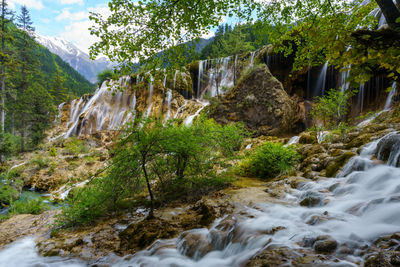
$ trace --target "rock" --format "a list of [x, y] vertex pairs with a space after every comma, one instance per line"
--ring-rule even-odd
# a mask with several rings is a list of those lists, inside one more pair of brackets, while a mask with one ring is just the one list
[[[377, 145], [377, 150], [376, 155], [378, 159], [384, 161], [388, 161], [392, 153], [396, 153], [400, 148], [400, 135], [398, 134], [394, 134], [383, 137]], [[398, 167], [400, 162], [396, 162], [390, 162], [390, 164], [395, 166]]]
[[145, 219], [137, 223], [134, 223], [130, 225], [123, 231], [119, 235], [121, 242], [120, 248], [125, 251], [141, 249], [145, 248], [153, 243], [156, 239], [165, 239], [174, 237], [177, 233], [176, 227], [170, 223], [162, 219], [158, 218], [153, 218], [151, 219]]
[[178, 248], [181, 252], [183, 254], [187, 256], [196, 260], [202, 257], [212, 250], [212, 246], [210, 243], [206, 234], [207, 230], [203, 229], [198, 229], [200, 230], [195, 230], [182, 233], [182, 234], [179, 238], [178, 244]]
[[326, 176], [329, 177], [334, 177], [341, 168], [342, 167], [346, 164], [348, 160], [356, 155], [356, 153], [348, 151], [349, 152], [345, 152], [341, 155], [335, 159], [329, 162], [326, 168]]
[[316, 206], [320, 204], [321, 204], [322, 198], [323, 197], [319, 194], [314, 192], [307, 192], [305, 196], [303, 198], [299, 203], [301, 206], [312, 207]]
[[299, 142], [301, 144], [314, 144], [318, 143], [318, 141], [317, 136], [315, 132], [304, 132], [300, 135]]
[[[214, 118], [217, 122], [226, 124], [229, 121], [242, 121], [248, 129], [258, 135], [273, 135], [286, 134], [289, 132], [296, 132], [299, 128], [301, 123], [298, 117], [298, 107], [294, 101], [293, 102], [283, 88], [282, 84], [272, 75], [267, 67], [263, 66], [255, 69], [245, 77], [229, 92], [218, 102], [208, 107], [209, 117]], [[235, 114], [229, 116], [226, 114]]]
[[332, 253], [337, 249], [338, 245], [337, 241], [332, 238], [329, 236], [318, 236], [313, 246], [315, 252], [324, 254], [328, 254]]

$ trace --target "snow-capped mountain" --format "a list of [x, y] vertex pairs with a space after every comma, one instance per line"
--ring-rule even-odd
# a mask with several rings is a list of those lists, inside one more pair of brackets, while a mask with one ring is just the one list
[[36, 41], [47, 48], [53, 53], [61, 57], [64, 61], [68, 63], [77, 71], [81, 74], [88, 80], [94, 84], [97, 80], [97, 74], [105, 69], [112, 68], [113, 64], [105, 58], [101, 58], [96, 60], [91, 60], [88, 54], [79, 49], [76, 45], [62, 38], [46, 36], [42, 36], [35, 33], [34, 36]]

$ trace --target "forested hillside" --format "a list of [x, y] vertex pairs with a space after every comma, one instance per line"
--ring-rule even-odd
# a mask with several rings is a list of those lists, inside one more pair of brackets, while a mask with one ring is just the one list
[[2, 3], [0, 26], [1, 35], [0, 42], [0, 65], [1, 91], [0, 120], [1, 124], [0, 149], [2, 157], [33, 148], [43, 139], [45, 130], [51, 125], [57, 113], [56, 106], [66, 101], [94, 91], [94, 86], [58, 56], [52, 53], [46, 48], [34, 40], [34, 29], [28, 9], [24, 6], [17, 16], [7, 9], [6, 3]]

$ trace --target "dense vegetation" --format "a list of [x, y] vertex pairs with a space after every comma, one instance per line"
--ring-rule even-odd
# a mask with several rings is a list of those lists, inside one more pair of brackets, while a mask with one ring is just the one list
[[240, 163], [237, 169], [238, 174], [243, 175], [262, 178], [263, 179], [268, 179], [276, 177], [280, 175], [288, 174], [294, 167], [299, 159], [299, 155], [298, 154], [293, 146], [285, 146], [280, 143], [267, 142], [258, 148]]
[[[89, 185], [75, 191], [69, 201], [69, 206], [64, 209], [60, 219], [62, 223], [69, 226], [89, 223], [98, 218], [112, 212], [142, 204], [150, 206], [151, 214], [154, 207], [176, 199], [189, 200], [195, 200], [212, 190], [220, 188], [227, 184], [230, 180], [229, 176], [223, 172], [224, 168], [224, 158], [231, 155], [240, 148], [245, 132], [242, 126], [236, 124], [221, 126], [210, 120], [198, 119], [190, 127], [173, 120], [169, 121], [165, 124], [159, 119], [150, 118], [143, 120], [137, 119], [128, 126], [111, 153], [113, 157], [110, 163], [110, 168], [103, 177], [96, 177]], [[150, 200], [146, 201], [144, 196], [149, 195]]]
[[1, 9], [0, 32], [1, 38], [0, 53], [1, 103], [0, 108], [1, 120], [0, 148], [1, 152], [0, 161], [4, 161], [8, 157], [14, 155], [18, 152], [32, 149], [36, 147], [44, 137], [44, 132], [51, 124], [57, 111], [55, 106], [70, 99], [93, 91], [93, 86], [59, 57], [34, 41], [34, 29], [27, 7], [23, 6], [15, 21], [13, 14], [8, 10], [7, 1], [2, 1], [0, 5]]

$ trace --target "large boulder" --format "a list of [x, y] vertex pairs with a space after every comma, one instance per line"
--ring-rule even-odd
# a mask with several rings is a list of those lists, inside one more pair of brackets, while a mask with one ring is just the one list
[[222, 98], [220, 102], [210, 106], [209, 111], [209, 117], [214, 118], [218, 123], [239, 122], [243, 122], [248, 129], [258, 135], [277, 135], [296, 131], [301, 125], [298, 116], [298, 107], [285, 91], [281, 83], [272, 75], [267, 66], [263, 66], [253, 70], [246, 76], [228, 93]]

